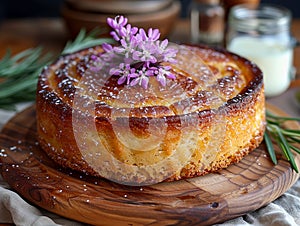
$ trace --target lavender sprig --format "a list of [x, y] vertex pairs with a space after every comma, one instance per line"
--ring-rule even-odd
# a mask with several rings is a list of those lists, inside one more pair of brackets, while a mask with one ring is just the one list
[[133, 27], [129, 24], [127, 24], [128, 19], [122, 16], [117, 16], [115, 19], [109, 18], [107, 20], [108, 25], [113, 29], [110, 34], [120, 45], [114, 47], [109, 44], [104, 44], [103, 47], [104, 53], [93, 57], [94, 65], [91, 69], [98, 71], [106, 67], [104, 66], [109, 66], [109, 75], [119, 76], [118, 83], [119, 85], [124, 83], [131, 86], [139, 85], [146, 89], [147, 89], [149, 82], [149, 78], [155, 76], [157, 81], [163, 86], [166, 86], [167, 79], [175, 79], [175, 75], [171, 73], [171, 66], [163, 66], [162, 62], [175, 63], [175, 59], [177, 50], [168, 46], [168, 40], [159, 41], [160, 33], [158, 29], [149, 28], [147, 32], [141, 28]]

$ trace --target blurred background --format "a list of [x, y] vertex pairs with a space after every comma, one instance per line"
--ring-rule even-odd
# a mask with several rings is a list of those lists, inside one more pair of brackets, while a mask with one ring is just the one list
[[[59, 17], [60, 15], [61, 6], [64, 0], [25, 0], [27, 1], [21, 0], [0, 0], [0, 20], [3, 20], [9, 18], [32, 17]], [[300, 0], [261, 0], [262, 3], [271, 3], [283, 5], [291, 10], [293, 14], [293, 17], [300, 18]], [[180, 15], [182, 17], [188, 17], [188, 6], [192, 0], [180, 0], [182, 8]]]

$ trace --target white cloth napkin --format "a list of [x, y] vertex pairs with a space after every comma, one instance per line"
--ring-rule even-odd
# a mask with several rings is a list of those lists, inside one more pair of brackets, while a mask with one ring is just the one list
[[298, 180], [289, 190], [276, 200], [271, 203], [265, 207], [261, 208], [258, 210], [253, 212], [221, 224], [215, 224], [221, 226], [244, 226], [248, 225], [259, 226], [300, 226], [300, 181]]
[[[73, 221], [51, 213], [33, 206], [28, 203], [16, 193], [12, 191], [7, 183], [3, 181], [2, 177], [0, 175], [0, 223], [13, 223], [18, 226], [55, 226], [59, 225], [74, 226], [80, 226], [85, 224]], [[215, 225], [222, 226], [247, 226], [251, 225], [256, 226], [300, 226], [300, 179], [289, 190], [276, 200], [268, 205], [253, 212], [226, 222]], [[9, 118], [15, 114], [15, 112], [6, 112], [0, 110], [0, 128], [4, 125]], [[24, 109], [28, 104], [26, 105], [19, 105], [18, 110]]]
[[77, 222], [72, 221], [48, 212], [43, 210], [39, 210], [39, 209], [31, 205], [24, 200], [16, 193], [10, 190], [8, 185], [3, 181], [0, 175], [0, 223], [13, 223], [18, 226], [56, 226], [61, 225], [80, 226], [85, 224]]

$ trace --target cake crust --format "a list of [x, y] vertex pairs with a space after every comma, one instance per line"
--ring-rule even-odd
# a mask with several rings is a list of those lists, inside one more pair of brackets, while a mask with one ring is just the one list
[[[51, 65], [44, 69], [39, 78], [37, 92], [37, 124], [38, 140], [43, 150], [59, 165], [96, 176], [118, 178], [126, 176], [126, 182], [130, 181], [134, 184], [153, 183], [164, 180], [171, 181], [198, 176], [217, 171], [241, 160], [243, 156], [247, 154], [258, 146], [262, 140], [265, 127], [265, 103], [262, 73], [258, 67], [249, 61], [241, 57], [223, 50], [217, 50], [202, 46], [184, 46], [192, 51], [193, 56], [179, 54], [179, 65], [172, 65], [172, 71], [176, 76], [175, 80], [168, 81], [167, 88], [161, 88], [152, 81], [149, 91], [143, 91], [141, 87], [132, 88], [117, 84], [117, 78], [112, 76], [104, 80], [100, 72], [96, 80], [83, 79], [89, 70], [89, 64], [91, 56], [102, 52], [101, 47], [90, 48], [73, 54], [63, 56]], [[111, 168], [111, 161], [106, 167], [101, 156], [101, 149], [96, 147], [94, 130], [99, 138], [100, 145], [119, 162], [126, 165], [125, 169]], [[208, 66], [209, 71], [204, 79], [200, 79], [191, 64], [199, 56], [204, 64]], [[175, 155], [177, 160], [182, 167], [162, 173], [161, 163]], [[150, 166], [147, 178], [138, 178], [134, 167], [146, 167]], [[171, 161], [165, 163], [167, 167], [173, 168], [178, 166]], [[93, 92], [86, 91], [94, 88]], [[157, 165], [158, 170], [152, 168]]]

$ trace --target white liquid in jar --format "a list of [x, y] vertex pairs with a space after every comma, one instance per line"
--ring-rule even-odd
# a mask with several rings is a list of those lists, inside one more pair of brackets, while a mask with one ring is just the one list
[[271, 39], [266, 39], [251, 37], [235, 37], [229, 44], [227, 48], [228, 50], [240, 55], [254, 62], [263, 72], [265, 88], [265, 92], [266, 96], [273, 96], [278, 95], [282, 93], [289, 87], [290, 81], [290, 72], [292, 64], [293, 54], [293, 49], [274, 41]]

